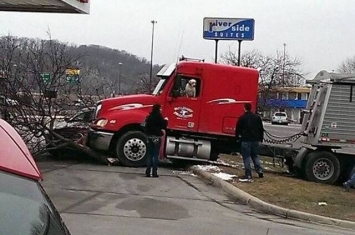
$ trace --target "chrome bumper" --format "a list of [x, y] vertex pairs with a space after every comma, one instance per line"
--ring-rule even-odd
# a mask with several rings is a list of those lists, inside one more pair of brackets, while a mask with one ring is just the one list
[[288, 120], [272, 120], [273, 123], [288, 123]]
[[95, 150], [108, 151], [109, 151], [110, 144], [114, 134], [112, 133], [105, 132], [93, 130], [91, 128], [88, 134], [88, 138], [87, 143], [88, 147], [89, 147]]

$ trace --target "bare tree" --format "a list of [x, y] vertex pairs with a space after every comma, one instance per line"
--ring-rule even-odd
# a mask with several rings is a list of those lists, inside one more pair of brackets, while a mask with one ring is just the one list
[[[0, 38], [0, 70], [2, 75], [1, 94], [4, 100], [1, 110], [4, 118], [17, 129], [28, 145], [33, 154], [41, 153], [44, 150], [46, 145], [50, 145], [57, 149], [69, 146], [80, 150], [98, 159], [98, 155], [85, 146], [57, 134], [53, 128], [56, 121], [62, 116], [72, 112], [73, 100], [78, 99], [83, 97], [81, 86], [79, 78], [74, 76], [74, 81], [72, 85], [68, 78], [68, 74], [67, 70], [75, 68], [83, 55], [71, 53], [67, 44], [63, 44], [51, 39], [47, 40], [40, 40], [21, 38], [7, 36]], [[60, 145], [53, 144], [53, 142], [60, 142]]]
[[[259, 101], [261, 101], [258, 105], [260, 109], [263, 109], [273, 90], [278, 87], [293, 87], [298, 86], [304, 84], [304, 75], [300, 68], [302, 62], [297, 58], [293, 58], [286, 52], [284, 57], [283, 53], [276, 52], [276, 56], [264, 55], [260, 52], [256, 50], [246, 52], [242, 55], [241, 60], [241, 66], [245, 67], [256, 68], [259, 72]], [[234, 52], [230, 49], [221, 58], [224, 63], [233, 65], [237, 65], [238, 59], [238, 53]]]
[[339, 72], [342, 73], [355, 73], [355, 55], [353, 58], [349, 58], [342, 62], [338, 69]]
[[[135, 85], [134, 93], [139, 94], [148, 94], [150, 89], [149, 88], [149, 83], [150, 85], [149, 79], [149, 75], [147, 74], [143, 75], [141, 75], [140, 78], [139, 82], [136, 82], [136, 87]], [[159, 81], [159, 78], [155, 76], [153, 76], [152, 79], [152, 90], [151, 88], [152, 92]]]
[[[149, 63], [144, 59], [130, 54], [126, 52], [98, 46], [78, 46], [62, 43], [51, 39], [49, 32], [49, 40], [21, 38], [10, 36], [0, 37], [0, 115], [17, 129], [35, 156], [47, 149], [54, 151], [65, 147], [75, 148], [97, 157], [95, 153], [82, 144], [58, 134], [55, 128], [57, 122], [65, 116], [73, 114], [81, 107], [93, 107], [98, 100], [110, 97], [117, 87], [117, 81], [121, 78], [122, 91], [126, 94], [135, 93], [146, 93], [148, 89], [148, 79]], [[153, 76], [153, 86], [158, 82], [158, 78]], [[152, 70], [158, 71], [161, 66], [155, 65]], [[79, 102], [80, 106], [74, 105], [75, 100]], [[119, 62], [123, 66], [118, 66]]]

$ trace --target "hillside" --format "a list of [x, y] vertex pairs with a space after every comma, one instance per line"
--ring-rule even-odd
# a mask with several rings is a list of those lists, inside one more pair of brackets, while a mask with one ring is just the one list
[[[77, 47], [73, 46], [69, 46], [68, 49], [74, 54], [82, 55], [77, 65], [81, 69], [82, 85], [85, 89], [86, 86], [94, 88], [103, 88], [102, 92], [106, 93], [111, 90], [116, 90], [116, 95], [117, 93], [119, 76], [121, 79], [121, 93], [128, 94], [137, 92], [138, 90], [142, 90], [142, 86], [145, 86], [147, 81], [149, 80], [150, 64], [145, 58], [141, 58], [127, 52], [96, 45], [82, 45]], [[160, 65], [154, 65], [153, 70], [153, 84], [156, 80], [155, 75], [161, 67]]]
[[[62, 83], [58, 79], [64, 75], [67, 68], [76, 68], [80, 70], [79, 79], [81, 92], [84, 94], [93, 95], [99, 94], [106, 97], [113, 93], [118, 94], [119, 87], [117, 82], [121, 79], [120, 88], [121, 94], [127, 94], [147, 91], [147, 85], [149, 80], [150, 68], [150, 62], [145, 59], [129, 53], [128, 52], [97, 45], [76, 45], [62, 42], [55, 40], [46, 40], [30, 38], [20, 38], [11, 36], [0, 37], [0, 70], [6, 78], [13, 82], [23, 76], [21, 83], [34, 92], [39, 91], [41, 85], [37, 80], [41, 74], [48, 73], [51, 77], [50, 86], [58, 90]], [[154, 77], [161, 67], [160, 65], [153, 65], [153, 86], [158, 78]], [[70, 83], [66, 84], [73, 87], [79, 85]]]

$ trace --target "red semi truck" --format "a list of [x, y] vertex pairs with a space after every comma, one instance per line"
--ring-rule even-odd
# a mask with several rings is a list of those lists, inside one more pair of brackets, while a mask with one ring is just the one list
[[[199, 61], [180, 61], [162, 68], [157, 75], [161, 79], [151, 95], [129, 95], [101, 100], [97, 104], [95, 120], [91, 126], [88, 136], [87, 145], [94, 150], [105, 152], [115, 156], [126, 166], [142, 166], [146, 164], [147, 144], [147, 138], [140, 124], [151, 110], [152, 104], [161, 103], [163, 116], [168, 118], [168, 127], [166, 132], [164, 145], [165, 155], [168, 159], [209, 161], [217, 159], [219, 153], [229, 153], [234, 151], [236, 143], [234, 137], [236, 121], [244, 112], [243, 107], [244, 103], [251, 103], [254, 110], [256, 105], [259, 74], [257, 70], [249, 68], [217, 64], [212, 64]], [[187, 97], [185, 90], [187, 84], [192, 78], [196, 81], [194, 97]]]

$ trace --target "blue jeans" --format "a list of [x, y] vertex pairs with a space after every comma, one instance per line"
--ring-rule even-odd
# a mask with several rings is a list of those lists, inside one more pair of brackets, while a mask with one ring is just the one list
[[355, 172], [346, 183], [349, 184], [350, 188], [352, 186], [355, 186]]
[[151, 171], [151, 167], [152, 169], [152, 175], [154, 176], [158, 175], [157, 174], [158, 158], [160, 146], [160, 140], [156, 143], [153, 142], [149, 137], [148, 142], [147, 161], [146, 175], [150, 175]]
[[257, 153], [258, 153], [259, 142], [242, 142], [241, 145], [241, 154], [243, 158], [244, 165], [245, 171], [245, 177], [251, 178], [252, 176], [251, 166], [250, 159], [252, 159], [254, 166], [255, 169], [257, 173], [262, 173], [263, 170], [262, 169], [261, 165], [260, 160]]

